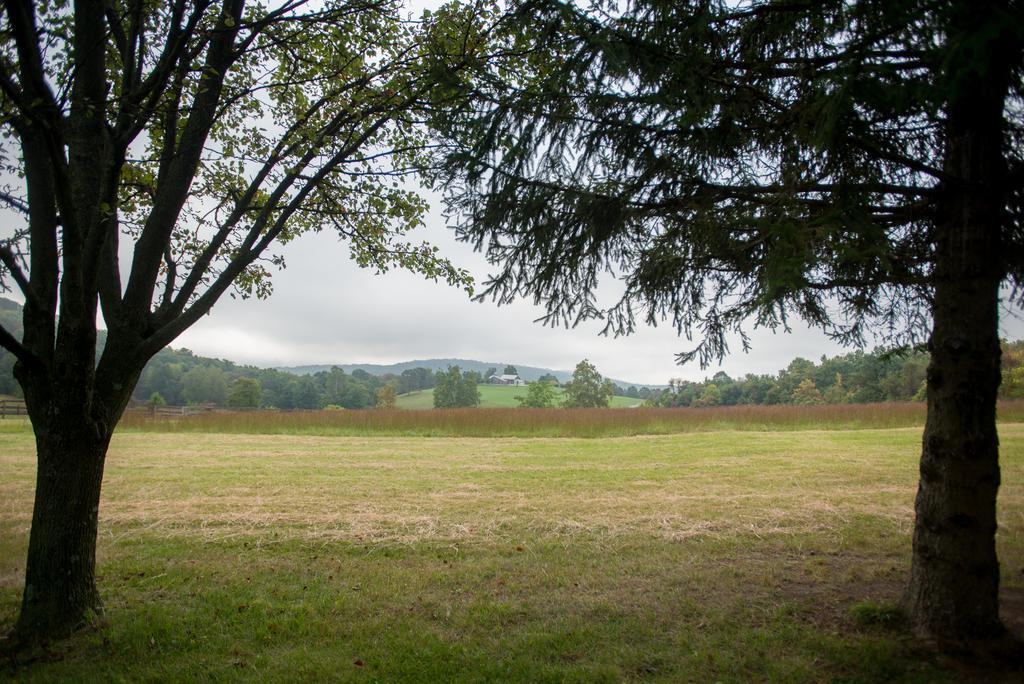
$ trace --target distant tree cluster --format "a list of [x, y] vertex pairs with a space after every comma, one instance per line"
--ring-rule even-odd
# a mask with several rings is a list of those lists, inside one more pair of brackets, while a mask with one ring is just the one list
[[[702, 382], [671, 380], [668, 388], [649, 399], [651, 405], [666, 407], [696, 407], [750, 404], [790, 404], [799, 405], [861, 403], [889, 401], [923, 401], [928, 354], [920, 350], [896, 355], [880, 349], [870, 353], [859, 351], [829, 358], [823, 356], [818, 364], [799, 357], [776, 375], [748, 374], [741, 378], [732, 378], [723, 371]], [[1015, 354], [1024, 360], [1024, 341], [1005, 345], [1004, 355], [1009, 360]], [[1004, 378], [1004, 395], [1011, 396], [1005, 392], [1009, 387]]]
[[147, 365], [140, 378], [133, 396], [138, 400], [151, 402], [156, 395], [168, 405], [213, 404], [218, 406], [289, 409], [322, 409], [330, 406], [349, 409], [372, 408], [380, 403], [380, 389], [392, 385], [398, 391], [430, 388], [434, 383], [433, 374], [429, 369], [413, 369], [398, 376], [374, 376], [360, 369], [347, 373], [337, 367], [310, 375], [298, 375], [290, 372], [237, 365], [228, 361], [197, 356], [187, 349], [168, 349], [157, 354]]
[[397, 398], [394, 384], [387, 384], [377, 390], [377, 399], [376, 408], [384, 410], [391, 410], [396, 408], [396, 404]]
[[551, 374], [542, 375], [538, 380], [527, 384], [527, 392], [525, 396], [517, 396], [516, 400], [522, 408], [548, 408], [560, 405], [566, 408], [599, 408], [608, 407], [612, 396], [627, 396], [638, 397], [642, 391], [648, 397], [655, 395], [651, 389], [631, 386], [627, 391], [603, 378], [594, 365], [585, 359], [577, 364], [570, 380], [562, 386], [561, 397], [556, 387], [559, 383], [556, 377]]
[[477, 386], [481, 380], [480, 373], [471, 371], [462, 372], [459, 366], [449, 366], [446, 372], [438, 373], [436, 377], [437, 383], [434, 389], [433, 398], [434, 408], [457, 408], [478, 406], [481, 400], [481, 396]]
[[573, 373], [572, 379], [563, 386], [565, 394], [563, 405], [567, 408], [594, 408], [607, 407], [614, 392], [614, 385], [609, 381], [604, 379], [593, 364], [585, 359], [578, 363]]
[[259, 407], [262, 393], [260, 383], [257, 379], [245, 376], [240, 376], [231, 383], [227, 398], [227, 402], [229, 406], [239, 408], [254, 408]]
[[[447, 374], [422, 367], [407, 369], [398, 374], [375, 375], [359, 368], [347, 373], [338, 367], [308, 375], [300, 375], [286, 371], [237, 365], [229, 361], [198, 356], [186, 349], [165, 349], [153, 358], [144, 371], [134, 394], [136, 400], [149, 402], [155, 394], [168, 405], [209, 404], [231, 407], [255, 407], [285, 409], [318, 409], [332, 407], [351, 409], [394, 407], [398, 395], [434, 389]], [[480, 402], [464, 403], [470, 395], [467, 387], [487, 381], [478, 371], [459, 372], [465, 382], [463, 392], [453, 405], [472, 406]], [[5, 360], [0, 353], [0, 366]]]
[[396, 390], [397, 394], [403, 394], [411, 392], [425, 390], [434, 388], [437, 382], [435, 374], [431, 369], [427, 368], [419, 367], [405, 370], [395, 378]]
[[524, 408], [550, 408], [556, 405], [557, 398], [554, 384], [540, 380], [537, 381], [528, 383], [526, 396], [517, 396], [515, 397], [520, 406]]

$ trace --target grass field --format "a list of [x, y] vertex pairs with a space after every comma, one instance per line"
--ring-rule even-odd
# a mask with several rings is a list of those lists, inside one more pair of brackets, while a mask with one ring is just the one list
[[[114, 437], [106, 472], [98, 555], [98, 580], [108, 608], [94, 628], [42, 652], [32, 662], [0, 665], [0, 676], [23, 681], [642, 681], [951, 681], [963, 681], [965, 670], [920, 654], [888, 620], [907, 573], [920, 429], [719, 431], [618, 438], [433, 438], [161, 433], [124, 430]], [[34, 476], [32, 435], [8, 421], [0, 435], [0, 633], [12, 626], [20, 596]], [[1003, 424], [999, 548], [1002, 564], [1005, 619], [1018, 634], [1024, 632], [1024, 424]], [[971, 670], [967, 675], [1010, 682], [1019, 674]]]
[[[516, 408], [520, 405], [516, 400], [517, 396], [526, 397], [527, 388], [524, 386], [478, 385], [481, 396], [480, 408]], [[422, 390], [401, 395], [397, 397], [396, 407], [403, 409], [433, 409], [433, 390]], [[641, 405], [643, 400], [622, 396], [616, 396], [611, 399], [610, 406], [614, 408], [627, 408]], [[555, 387], [556, 401], [561, 403], [564, 392], [561, 387]]]

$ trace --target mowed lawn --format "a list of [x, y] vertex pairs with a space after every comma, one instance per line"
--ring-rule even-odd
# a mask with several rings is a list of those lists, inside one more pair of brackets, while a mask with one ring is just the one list
[[[527, 393], [527, 386], [477, 385], [481, 395], [480, 408], [514, 408], [520, 406], [515, 397], [525, 397]], [[397, 408], [408, 409], [433, 409], [433, 389], [407, 393], [398, 396], [396, 403]], [[622, 396], [613, 396], [609, 405], [614, 408], [627, 408], [641, 405], [643, 400]], [[561, 403], [564, 390], [560, 387], [555, 388], [556, 402]]]
[[[111, 447], [101, 512], [97, 576], [107, 609], [95, 627], [23, 664], [2, 663], [0, 675], [22, 681], [548, 681], [791, 682], [964, 681], [965, 670], [922, 654], [892, 622], [889, 610], [907, 577], [920, 429], [714, 433], [622, 438], [435, 438], [119, 433]], [[12, 627], [20, 597], [34, 477], [33, 439], [26, 433], [1, 433], [0, 438], [0, 632]], [[1006, 620], [1019, 635], [1024, 628], [1024, 424], [1003, 424], [1001, 430], [1003, 472], [998, 531]], [[971, 671], [980, 680], [1015, 681], [1019, 673]]]

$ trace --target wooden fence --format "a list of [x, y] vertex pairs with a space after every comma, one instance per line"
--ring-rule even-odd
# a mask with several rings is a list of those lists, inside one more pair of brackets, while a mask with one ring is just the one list
[[[238, 412], [257, 409], [233, 408], [227, 409], [211, 404], [206, 404], [183, 406], [163, 406], [155, 407], [143, 404], [131, 407], [127, 410], [133, 413], [147, 415], [158, 418], [179, 418], [184, 416], [216, 412]], [[24, 400], [19, 399], [0, 399], [0, 420], [9, 417], [28, 416]]]
[[10, 416], [27, 416], [27, 410], [23, 400], [15, 399], [0, 399], [0, 419]]
[[204, 404], [180, 406], [154, 406], [146, 404], [138, 404], [128, 408], [128, 412], [137, 415], [147, 415], [154, 418], [178, 418], [192, 415], [214, 413], [231, 413], [253, 411], [260, 410], [256, 408], [240, 407], [221, 407], [214, 404]]

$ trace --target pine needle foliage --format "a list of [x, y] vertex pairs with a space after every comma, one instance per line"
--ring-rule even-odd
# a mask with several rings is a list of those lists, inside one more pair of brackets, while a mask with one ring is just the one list
[[[496, 271], [482, 295], [506, 303], [525, 295], [546, 305], [548, 323], [568, 325], [603, 317], [608, 334], [630, 334], [638, 324], [669, 321], [685, 336], [700, 342], [678, 360], [707, 364], [726, 355], [731, 332], [748, 348], [748, 327], [784, 328], [794, 314], [846, 343], [864, 343], [866, 336], [913, 347], [927, 336], [935, 248], [933, 230], [950, 176], [944, 170], [948, 101], [993, 60], [1006, 60], [1013, 74], [1005, 118], [1006, 177], [1001, 179], [1008, 209], [1001, 237], [1002, 273], [1014, 287], [1022, 283], [1022, 200], [1021, 9], [1011, 4], [985, 3], [978, 11], [992, 40], [986, 45], [948, 38], [965, 4], [925, 0], [792, 3], [637, 0], [628, 3], [524, 0], [509, 3], [503, 30], [492, 35], [507, 51], [467, 78], [462, 110], [433, 122], [445, 145], [436, 180], [445, 187], [461, 238], [485, 250]], [[596, 298], [598, 278], [609, 273], [622, 280], [621, 298], [610, 303]]]

